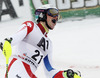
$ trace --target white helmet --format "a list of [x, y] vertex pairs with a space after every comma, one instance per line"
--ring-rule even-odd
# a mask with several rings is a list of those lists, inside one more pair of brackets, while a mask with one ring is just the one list
[[[47, 4], [43, 5], [40, 7], [36, 9], [35, 14], [35, 18], [38, 23], [41, 21], [45, 21], [45, 23], [47, 18], [46, 14], [47, 14], [52, 17], [58, 16], [59, 12], [57, 8], [50, 4]], [[54, 22], [55, 22], [55, 21], [54, 20]]]

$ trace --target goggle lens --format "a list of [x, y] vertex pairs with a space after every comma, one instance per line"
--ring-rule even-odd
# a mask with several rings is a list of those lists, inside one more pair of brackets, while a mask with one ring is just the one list
[[58, 9], [50, 8], [49, 10], [48, 8], [47, 14], [52, 17], [55, 17], [59, 15], [59, 13]]

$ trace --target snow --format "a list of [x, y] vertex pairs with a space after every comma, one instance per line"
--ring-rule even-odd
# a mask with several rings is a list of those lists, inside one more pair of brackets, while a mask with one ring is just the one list
[[[93, 18], [91, 19], [85, 19], [81, 21], [66, 21], [61, 23], [57, 23], [57, 24], [54, 30], [51, 30], [48, 35], [50, 38], [53, 44], [53, 62], [54, 66], [56, 69], [67, 70], [69, 68], [71, 68], [75, 70], [79, 70], [82, 74], [82, 78], [98, 78], [100, 73], [100, 55], [100, 22], [100, 18]], [[0, 41], [1, 41], [6, 37], [15, 33], [16, 33], [17, 30], [24, 21], [30, 20], [30, 14], [28, 17], [28, 11], [27, 14], [25, 17], [20, 17], [16, 19], [6, 20], [2, 20], [4, 21], [0, 22]], [[0, 53], [0, 78], [4, 78], [4, 74], [6, 69], [5, 66], [6, 66], [5, 61], [5, 57], [3, 56], [1, 50]], [[44, 74], [43, 70], [42, 63], [41, 65], [36, 72], [36, 76], [39, 78], [46, 78]], [[7, 17], [9, 17], [8, 15]]]

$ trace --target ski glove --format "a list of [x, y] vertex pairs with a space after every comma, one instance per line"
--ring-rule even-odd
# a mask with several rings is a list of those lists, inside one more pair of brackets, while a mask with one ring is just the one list
[[53, 78], [81, 78], [81, 73], [78, 71], [76, 72], [71, 69], [67, 69], [69, 70], [61, 71], [60, 71], [56, 74], [55, 74]]
[[13, 39], [11, 38], [5, 38], [3, 42], [0, 42], [0, 48], [3, 52], [3, 46], [5, 41], [8, 41], [10, 44]]
[[63, 72], [63, 74], [64, 78], [81, 78], [81, 73], [78, 71], [76, 71], [76, 72], [70, 69], [66, 70]]

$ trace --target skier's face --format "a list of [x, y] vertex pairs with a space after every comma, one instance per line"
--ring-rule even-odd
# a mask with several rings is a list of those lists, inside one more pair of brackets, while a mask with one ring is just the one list
[[58, 19], [58, 16], [54, 17], [52, 17], [48, 15], [47, 16], [47, 22], [51, 29], [53, 30], [55, 26]]

